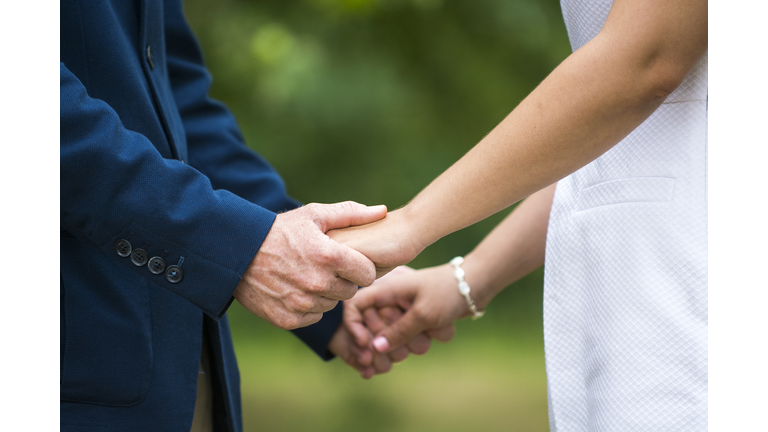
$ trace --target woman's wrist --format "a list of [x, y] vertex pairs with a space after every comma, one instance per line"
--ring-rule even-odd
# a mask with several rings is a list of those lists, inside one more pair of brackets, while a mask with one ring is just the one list
[[389, 242], [389, 252], [393, 255], [388, 255], [387, 259], [394, 261], [388, 264], [404, 265], [411, 261], [423, 251], [426, 247], [422, 240], [418, 234], [418, 229], [412, 222], [410, 218], [402, 208], [388, 213], [386, 217], [380, 221], [373, 224], [380, 224], [378, 228], [382, 229], [380, 241]]
[[430, 224], [429, 219], [425, 219], [424, 216], [430, 217], [434, 217], [431, 212], [425, 211], [419, 211], [413, 201], [404, 207], [391, 213], [397, 212], [402, 219], [401, 223], [405, 226], [409, 236], [413, 239], [415, 244], [420, 248], [419, 253], [446, 234], [441, 235], [435, 229], [435, 221], [433, 218]]
[[484, 262], [471, 253], [465, 257], [462, 267], [465, 272], [465, 280], [470, 286], [471, 290], [470, 294], [476, 305], [479, 310], [484, 310], [491, 300], [498, 292], [498, 290], [494, 290], [491, 276]]
[[456, 320], [470, 316], [471, 312], [464, 297], [459, 290], [456, 279], [454, 275], [454, 267], [449, 263], [447, 263], [433, 268], [436, 272], [433, 277], [438, 281], [436, 285], [440, 287], [443, 299], [448, 301], [445, 308], [443, 312], [447, 318], [452, 322]]

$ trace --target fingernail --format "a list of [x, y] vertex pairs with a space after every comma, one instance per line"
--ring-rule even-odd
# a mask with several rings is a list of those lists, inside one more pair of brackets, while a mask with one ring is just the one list
[[382, 209], [386, 210], [386, 205], [376, 205], [374, 206], [369, 206], [370, 209], [378, 210], [377, 211]]
[[379, 336], [373, 340], [373, 344], [377, 351], [382, 352], [386, 352], [389, 348], [389, 343], [387, 339], [383, 336]]

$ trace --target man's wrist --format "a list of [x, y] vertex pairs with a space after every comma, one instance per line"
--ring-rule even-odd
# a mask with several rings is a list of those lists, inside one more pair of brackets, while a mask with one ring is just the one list
[[330, 348], [330, 343], [339, 328], [342, 324], [343, 312], [343, 302], [339, 301], [336, 307], [329, 311], [324, 313], [321, 320], [309, 326], [290, 330], [295, 335], [301, 340], [323, 360], [326, 361], [333, 359], [336, 355]]

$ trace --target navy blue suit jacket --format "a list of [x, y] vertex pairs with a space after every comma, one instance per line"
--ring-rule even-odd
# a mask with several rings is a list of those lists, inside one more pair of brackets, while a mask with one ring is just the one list
[[[193, 414], [203, 329], [210, 336], [219, 428], [241, 431], [239, 376], [225, 313], [242, 274], [259, 249], [278, 212], [294, 208], [299, 204], [287, 196], [281, 179], [266, 162], [246, 147], [231, 112], [207, 96], [210, 81], [198, 46], [184, 18], [180, 0], [116, 0], [106, 1], [66, 0], [61, 3], [60, 97], [61, 353], [61, 430], [87, 431], [189, 431]], [[340, 306], [317, 324], [295, 332], [323, 358], [331, 358], [325, 347], [340, 321]], [[127, 251], [145, 250], [145, 258]]]

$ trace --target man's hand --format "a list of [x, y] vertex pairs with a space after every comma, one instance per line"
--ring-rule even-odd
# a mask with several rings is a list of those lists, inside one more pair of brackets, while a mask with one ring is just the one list
[[373, 263], [360, 253], [329, 238], [325, 233], [332, 229], [364, 224], [379, 220], [386, 215], [386, 206], [369, 207], [353, 202], [345, 202], [334, 204], [310, 204], [295, 210], [278, 215], [271, 229], [258, 252], [249, 266], [233, 295], [248, 310], [278, 327], [285, 329], [294, 329], [312, 324], [320, 320], [323, 312], [333, 309], [339, 300], [347, 300], [354, 296], [359, 286], [369, 286], [375, 281], [375, 268]]
[[377, 277], [381, 277], [399, 266], [406, 264], [415, 258], [426, 246], [419, 239], [419, 233], [414, 231], [408, 219], [402, 209], [388, 213], [385, 218], [365, 225], [355, 226], [345, 229], [337, 229], [327, 233], [331, 238], [362, 253], [376, 264]]

